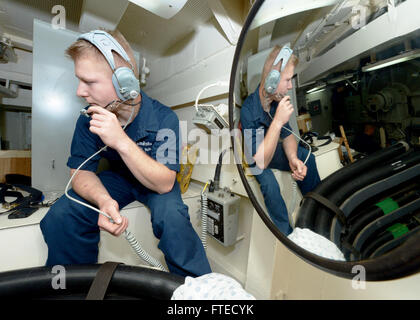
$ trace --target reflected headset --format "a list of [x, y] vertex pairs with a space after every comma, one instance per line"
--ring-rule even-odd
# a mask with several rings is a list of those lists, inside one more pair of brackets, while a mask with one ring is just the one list
[[293, 52], [293, 51], [288, 45], [284, 45], [286, 46], [283, 46], [276, 58], [273, 64], [274, 67], [280, 60], [284, 60], [282, 62], [281, 69], [280, 71], [273, 69], [272, 69], [268, 75], [265, 80], [264, 86], [265, 90], [268, 94], [274, 94], [280, 81], [280, 72], [283, 71]]
[[[114, 87], [119, 98], [124, 101], [137, 98], [140, 93], [140, 86], [139, 81], [136, 77], [133, 70], [133, 66], [130, 61], [130, 59], [126, 52], [114, 37], [113, 37], [108, 33], [102, 30], [96, 30], [83, 34], [78, 37], [78, 41], [82, 39], [87, 41], [94, 45], [103, 55], [110, 65], [113, 72], [112, 81]], [[130, 64], [131, 68], [123, 67], [116, 68], [112, 51], [114, 51], [121, 56], [124, 60]]]

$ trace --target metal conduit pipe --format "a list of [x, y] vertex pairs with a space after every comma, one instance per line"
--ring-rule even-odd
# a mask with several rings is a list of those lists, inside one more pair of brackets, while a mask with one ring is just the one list
[[0, 86], [0, 95], [4, 96], [6, 98], [17, 98], [18, 94], [17, 92], [18, 86], [17, 84], [10, 84], [9, 88], [8, 88], [4, 86]]

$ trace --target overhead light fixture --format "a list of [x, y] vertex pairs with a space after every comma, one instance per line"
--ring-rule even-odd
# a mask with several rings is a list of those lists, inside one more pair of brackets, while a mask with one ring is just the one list
[[362, 67], [362, 71], [364, 72], [368, 72], [376, 70], [393, 65], [411, 60], [420, 57], [420, 49], [415, 49], [390, 58], [388, 59], [382, 60], [375, 63], [366, 65], [367, 66]]
[[329, 85], [330, 84], [333, 84], [350, 79], [353, 77], [353, 74], [345, 74], [340, 76], [330, 79], [332, 80], [328, 80]]
[[305, 92], [308, 93], [306, 94], [313, 93], [325, 90], [326, 86], [326, 83], [322, 83], [313, 88]]
[[299, 84], [299, 88], [303, 88], [309, 86], [315, 85], [316, 83], [316, 81], [311, 81], [307, 82], [303, 84]]
[[170, 19], [183, 8], [187, 0], [129, 0], [130, 2], [135, 4], [165, 19]]

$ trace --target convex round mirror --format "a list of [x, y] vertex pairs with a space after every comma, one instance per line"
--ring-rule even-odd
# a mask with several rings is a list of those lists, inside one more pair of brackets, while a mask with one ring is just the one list
[[229, 103], [229, 116], [240, 113], [238, 121], [229, 120], [235, 157], [241, 179], [252, 203], [261, 218], [274, 235], [291, 251], [309, 263], [323, 270], [345, 278], [354, 278], [354, 267], [363, 267], [367, 280], [389, 280], [409, 275], [420, 271], [420, 154], [419, 148], [420, 84], [420, 22], [414, 13], [420, 11], [420, 2], [412, 0], [366, 6], [365, 1], [319, 1], [303, 6], [304, 1], [269, 1], [257, 0], [251, 8], [241, 33], [234, 57], [230, 80]]

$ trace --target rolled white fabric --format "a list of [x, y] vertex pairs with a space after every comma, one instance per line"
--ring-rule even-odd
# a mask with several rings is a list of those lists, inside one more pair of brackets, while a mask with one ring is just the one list
[[342, 261], [346, 261], [346, 260], [343, 254], [336, 245], [336, 244], [324, 237], [316, 233], [309, 229], [305, 228], [295, 228], [292, 233], [288, 237], [289, 239], [301, 247], [313, 253], [325, 258]]
[[216, 273], [211, 273], [195, 278], [187, 276], [185, 279], [185, 283], [177, 288], [172, 295], [171, 300], [257, 300], [242, 288], [241, 284], [232, 278], [222, 274]]

